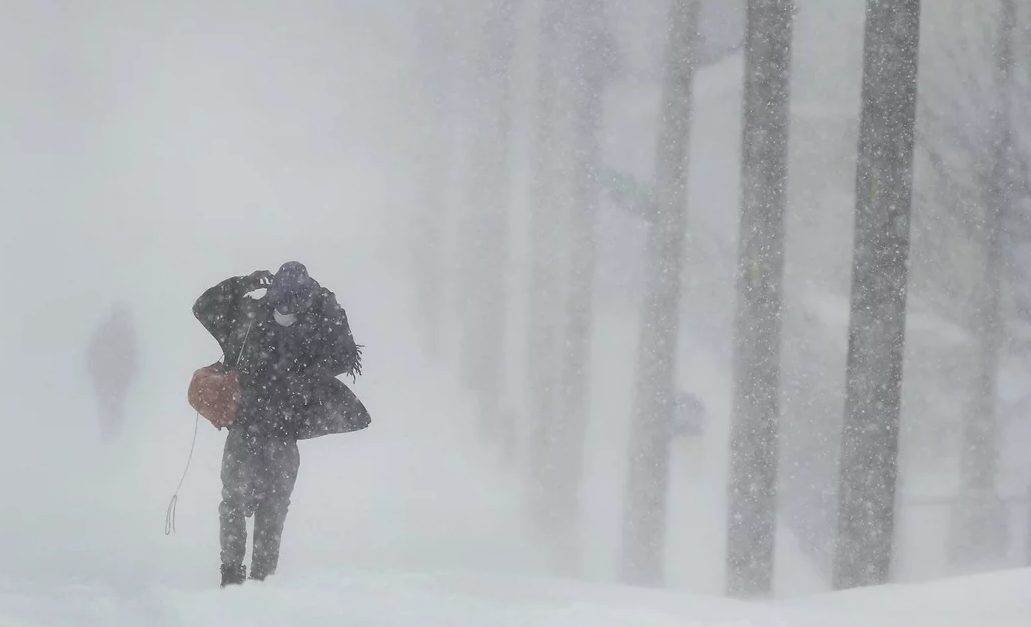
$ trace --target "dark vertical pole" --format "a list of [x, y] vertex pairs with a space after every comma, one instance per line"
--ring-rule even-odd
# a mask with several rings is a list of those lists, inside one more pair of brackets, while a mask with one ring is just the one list
[[670, 412], [673, 405], [679, 328], [681, 282], [686, 225], [689, 136], [692, 118], [694, 59], [698, 5], [697, 0], [672, 0], [669, 13], [659, 138], [657, 142], [656, 171], [657, 214], [650, 228], [647, 246], [648, 272], [647, 294], [642, 310], [627, 489], [624, 501], [621, 576], [623, 582], [640, 585], [661, 585], [664, 578], [663, 550], [665, 545], [668, 485]]
[[739, 241], [738, 298], [735, 340], [733, 421], [731, 439], [726, 583], [728, 594], [740, 596], [764, 595], [772, 592], [776, 521], [776, 477], [777, 473], [783, 256], [784, 252], [784, 215], [787, 197], [790, 75], [793, 14], [793, 0], [749, 0], [747, 6], [741, 163], [741, 212]]
[[867, 0], [861, 110], [857, 165], [855, 234], [844, 425], [842, 442], [838, 524], [833, 580], [836, 589], [887, 583], [890, 579], [894, 529], [894, 509], [905, 332], [914, 134], [917, 88], [920, 0]]

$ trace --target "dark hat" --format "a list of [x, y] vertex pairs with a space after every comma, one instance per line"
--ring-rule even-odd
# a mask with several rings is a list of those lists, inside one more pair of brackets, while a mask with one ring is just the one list
[[313, 303], [319, 288], [318, 283], [310, 278], [304, 265], [296, 261], [290, 261], [283, 264], [274, 276], [267, 295], [269, 301], [281, 314], [297, 314], [309, 308]]

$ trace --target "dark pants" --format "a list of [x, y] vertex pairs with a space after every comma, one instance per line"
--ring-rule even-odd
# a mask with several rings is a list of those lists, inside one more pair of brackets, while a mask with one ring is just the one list
[[274, 574], [278, 563], [280, 544], [291, 495], [296, 481], [300, 460], [296, 440], [251, 434], [243, 427], [229, 428], [224, 451], [221, 475], [223, 487], [220, 508], [220, 527], [221, 561], [224, 567], [238, 567], [243, 564], [247, 543], [246, 517], [254, 515], [254, 535], [251, 568], [251, 577], [259, 579]]

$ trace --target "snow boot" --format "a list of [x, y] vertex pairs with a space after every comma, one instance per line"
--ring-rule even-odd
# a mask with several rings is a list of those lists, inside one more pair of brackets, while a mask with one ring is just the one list
[[223, 564], [221, 567], [221, 582], [220, 587], [224, 588], [229, 585], [241, 585], [245, 582], [246, 576], [246, 568], [241, 565], [227, 565]]
[[256, 560], [259, 563], [252, 563], [250, 571], [250, 579], [256, 581], [263, 581], [268, 577], [274, 574], [274, 567], [270, 568], [266, 564]]

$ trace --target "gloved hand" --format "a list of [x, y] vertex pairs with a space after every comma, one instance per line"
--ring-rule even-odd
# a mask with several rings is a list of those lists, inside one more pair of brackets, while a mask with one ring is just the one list
[[266, 288], [270, 286], [273, 278], [273, 275], [268, 270], [257, 270], [243, 278], [243, 284], [248, 291]]

